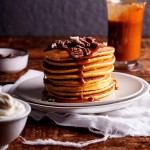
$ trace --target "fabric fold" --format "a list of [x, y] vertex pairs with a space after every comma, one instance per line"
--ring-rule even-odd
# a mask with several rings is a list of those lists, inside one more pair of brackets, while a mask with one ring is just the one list
[[[34, 110], [33, 109], [30, 115], [30, 116], [37, 121], [40, 121], [43, 117], [47, 117], [51, 120], [57, 124], [61, 126], [66, 126], [77, 127], [88, 128], [90, 132], [97, 134], [100, 134], [104, 136], [102, 139], [97, 139], [93, 141], [88, 141], [83, 144], [81, 143], [75, 143], [77, 144], [70, 143], [69, 142], [70, 146], [77, 147], [84, 146], [89, 144], [98, 142], [106, 140], [108, 138], [120, 137], [131, 136], [150, 136], [150, 107], [149, 109], [150, 103], [150, 94], [146, 93], [144, 97], [138, 101], [135, 102], [131, 105], [125, 108], [119, 110], [97, 114], [77, 114], [65, 113], [63, 114], [55, 112], [45, 112]], [[3, 91], [12, 94], [12, 95], [19, 84], [28, 79], [43, 75], [43, 73], [39, 71], [33, 70], [29, 70], [26, 74], [19, 78], [14, 85], [9, 85], [3, 86]], [[43, 145], [50, 144], [54, 145], [57, 143], [58, 146], [60, 144], [65, 146], [69, 144], [67, 143], [62, 143], [59, 141], [55, 142], [51, 139], [47, 140], [38, 139], [34, 141], [23, 142], [26, 144], [30, 144], [34, 145], [39, 143], [39, 144]]]

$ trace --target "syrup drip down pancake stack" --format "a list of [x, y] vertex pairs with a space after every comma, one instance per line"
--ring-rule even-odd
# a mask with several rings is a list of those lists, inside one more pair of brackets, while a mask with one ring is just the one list
[[44, 77], [44, 82], [48, 96], [56, 101], [63, 102], [71, 102], [69, 103], [78, 102], [82, 102], [99, 101], [100, 99], [109, 95], [115, 90], [116, 86], [116, 80], [111, 76], [111, 72], [115, 69], [113, 64], [115, 61], [114, 52], [114, 48], [106, 45], [102, 43], [98, 43], [95, 38], [89, 37], [71, 37], [67, 40], [58, 40], [50, 44], [48, 48], [44, 52], [44, 61], [43, 65], [45, 78]]

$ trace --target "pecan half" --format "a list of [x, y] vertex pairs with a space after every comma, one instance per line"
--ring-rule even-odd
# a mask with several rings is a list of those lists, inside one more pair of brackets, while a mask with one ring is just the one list
[[84, 54], [82, 50], [83, 49], [77, 48], [71, 48], [71, 54], [70, 52], [71, 56], [75, 59], [78, 59], [84, 56]]

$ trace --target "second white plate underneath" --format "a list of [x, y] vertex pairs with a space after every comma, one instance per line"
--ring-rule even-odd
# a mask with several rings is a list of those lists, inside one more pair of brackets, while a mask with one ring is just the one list
[[111, 74], [116, 78], [117, 82], [118, 90], [115, 90], [114, 93], [104, 98], [97, 102], [76, 103], [64, 103], [54, 102], [42, 101], [43, 92], [44, 90], [43, 77], [41, 76], [35, 78], [29, 79], [21, 83], [17, 88], [15, 92], [16, 95], [21, 98], [31, 103], [49, 106], [66, 107], [76, 107], [81, 106], [79, 107], [93, 106], [97, 106], [116, 103], [125, 101], [135, 97], [139, 94], [143, 92], [142, 91], [144, 87], [143, 82], [145, 82], [144, 80], [140, 78], [135, 76], [122, 73], [114, 72]]
[[50, 112], [65, 113], [73, 113], [84, 114], [103, 113], [116, 110], [124, 108], [134, 103], [135, 102], [139, 102], [137, 101], [143, 100], [148, 97], [150, 96], [149, 91], [149, 85], [143, 82], [144, 83], [144, 87], [141, 94], [136, 95], [138, 96], [131, 98], [133, 99], [128, 99], [124, 101], [121, 101], [117, 103], [113, 103], [104, 105], [99, 105], [89, 106], [91, 107], [87, 106], [82, 106], [70, 107], [72, 106], [68, 107], [54, 106], [38, 104], [29, 102], [29, 103], [33, 109], [46, 112]]

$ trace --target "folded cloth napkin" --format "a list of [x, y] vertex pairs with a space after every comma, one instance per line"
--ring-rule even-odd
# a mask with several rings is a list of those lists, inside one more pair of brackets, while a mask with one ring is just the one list
[[[79, 148], [90, 144], [99, 142], [107, 140], [109, 138], [119, 137], [130, 136], [150, 136], [150, 108], [149, 110], [150, 102], [150, 97], [149, 93], [146, 93], [144, 97], [140, 100], [127, 107], [123, 109], [118, 110], [99, 114], [72, 114], [70, 113], [62, 114], [55, 112], [45, 112], [34, 110], [33, 109], [30, 115], [33, 119], [34, 119], [38, 121], [42, 119], [42, 118], [46, 116], [51, 120], [52, 120], [57, 124], [63, 126], [67, 126], [80, 127], [87, 128], [92, 132], [94, 133], [103, 135], [103, 138], [82, 142], [77, 143], [71, 142], [66, 141], [68, 142], [55, 141], [51, 139], [45, 140], [40, 139], [36, 139], [33, 141], [28, 141], [24, 140], [24, 144], [35, 145], [56, 145], [71, 146]], [[2, 90], [13, 95], [14, 92], [16, 88], [19, 84], [27, 79], [32, 78], [43, 75], [43, 73], [39, 71], [33, 70], [29, 70], [28, 72], [17, 80], [15, 84], [3, 86]]]

